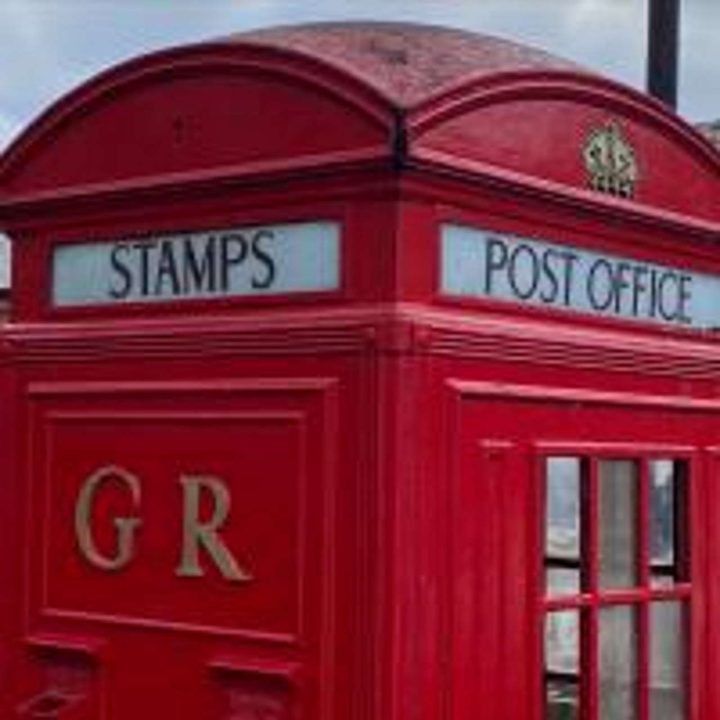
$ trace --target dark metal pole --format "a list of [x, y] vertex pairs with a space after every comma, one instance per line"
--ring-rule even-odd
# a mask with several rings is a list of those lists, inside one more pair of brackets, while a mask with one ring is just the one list
[[673, 108], [677, 108], [679, 40], [680, 20], [680, 0], [647, 0], [649, 5], [647, 85], [648, 93], [664, 102]]

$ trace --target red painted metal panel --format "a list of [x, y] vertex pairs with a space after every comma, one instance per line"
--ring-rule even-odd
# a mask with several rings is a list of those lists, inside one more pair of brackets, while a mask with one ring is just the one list
[[[494, 174], [540, 187], [557, 184], [594, 195], [582, 151], [591, 133], [614, 122], [634, 149], [639, 173], [633, 203], [717, 222], [720, 218], [720, 204], [717, 200], [717, 184], [720, 171], [717, 154], [702, 138], [657, 106], [641, 102], [625, 90], [599, 80], [572, 76], [539, 78], [521, 74], [504, 83], [497, 81], [483, 85], [459, 98], [452, 98], [413, 120], [411, 151], [418, 158], [450, 165], [470, 173]], [[587, 103], [590, 94], [603, 98], [603, 102]]]
[[[460, 440], [448, 438], [447, 451], [462, 457], [486, 447], [511, 454], [524, 469], [519, 473], [507, 468], [502, 480], [515, 500], [513, 505], [493, 503], [492, 474], [480, 471], [477, 462], [466, 472], [456, 470], [457, 481], [476, 484], [458, 503], [453, 524], [459, 542], [456, 547], [476, 561], [468, 571], [452, 575], [456, 600], [466, 596], [464, 588], [474, 577], [485, 599], [495, 610], [489, 614], [470, 613], [475, 622], [487, 621], [482, 631], [457, 633], [456, 654], [469, 662], [455, 678], [481, 673], [488, 662], [504, 680], [505, 693], [497, 692], [503, 683], [495, 684], [495, 692], [477, 704], [477, 685], [460, 682], [454, 688], [456, 708], [470, 707], [466, 715], [459, 710], [453, 717], [470, 717], [479, 706], [500, 717], [542, 718], [537, 688], [527, 673], [529, 667], [539, 675], [541, 668], [533, 656], [540, 639], [534, 629], [534, 614], [528, 611], [527, 602], [543, 598], [542, 576], [531, 568], [541, 562], [542, 552], [536, 529], [542, 521], [541, 513], [528, 513], [527, 508], [535, 506], [540, 488], [540, 476], [532, 472], [531, 453], [533, 445], [548, 455], [600, 454], [609, 457], [661, 457], [694, 454], [691, 471], [691, 544], [701, 555], [693, 561], [691, 585], [653, 592], [656, 599], [691, 598], [691, 683], [693, 714], [687, 717], [706, 717], [706, 689], [700, 681], [709, 659], [705, 589], [707, 580], [701, 559], [704, 555], [702, 532], [703, 515], [697, 499], [713, 484], [713, 475], [706, 475], [696, 453], [715, 438], [718, 428], [711, 413], [674, 410], [670, 400], [665, 411], [645, 404], [641, 398], [629, 398], [627, 408], [616, 408], [600, 397], [579, 390], [567, 393], [561, 405], [528, 387], [498, 387], [492, 383], [467, 381], [449, 386], [462, 418]], [[602, 590], [592, 583], [578, 606], [570, 599], [547, 603], [548, 608], [592, 607]], [[651, 596], [645, 590], [614, 592], [613, 603], [643, 603]], [[596, 683], [597, 639], [592, 632], [588, 639], [588, 683]], [[479, 654], [472, 644], [485, 634], [494, 632], [498, 623], [502, 629], [502, 641], [488, 641]], [[479, 532], [492, 538], [503, 557], [487, 563], [489, 556]], [[503, 603], [492, 601], [499, 587], [492, 574], [500, 569], [508, 589]], [[587, 717], [597, 718], [596, 694], [587, 694]], [[524, 546], [513, 572], [507, 572], [515, 545]], [[468, 616], [459, 611], [454, 617], [459, 632], [468, 620]], [[498, 509], [503, 507], [504, 532], [497, 531]], [[466, 523], [475, 528], [475, 541], [461, 530]], [[465, 377], [476, 374], [458, 366], [455, 371]], [[524, 584], [529, 576], [540, 580], [529, 587]], [[590, 557], [597, 558], [597, 546], [590, 544]], [[487, 496], [474, 501], [481, 489], [487, 490]], [[536, 537], [526, 546], [527, 532]], [[646, 637], [641, 630], [639, 643]]]
[[227, 178], [364, 161], [386, 153], [393, 118], [376, 93], [320, 64], [257, 48], [208, 45], [161, 53], [137, 60], [102, 75], [66, 97], [43, 116], [7, 151], [1, 171], [4, 190], [19, 195], [43, 193], [57, 194], [63, 188], [93, 192], [139, 184], [220, 181]]
[[[345, 577], [339, 558], [353, 566], [358, 560], [351, 542], [358, 530], [351, 517], [337, 517], [340, 507], [354, 507], [359, 475], [346, 471], [342, 488], [331, 485], [340, 467], [355, 468], [358, 448], [349, 441], [336, 446], [339, 432], [357, 437], [354, 393], [355, 363], [295, 362], [296, 375], [283, 374], [284, 362], [263, 363], [263, 375], [230, 361], [215, 369], [210, 380], [186, 373], [198, 363], [189, 363], [168, 382], [165, 363], [156, 363], [129, 384], [117, 368], [102, 379], [61, 379], [41, 371], [24, 387], [30, 410], [25, 480], [32, 501], [27, 527], [27, 596], [23, 598], [24, 632], [25, 682], [8, 697], [21, 714], [69, 697], [68, 708], [101, 703], [111, 717], [197, 716], [234, 717], [233, 713], [269, 713], [278, 718], [351, 716], [350, 695], [339, 691], [354, 684], [360, 630], [371, 607], [357, 601], [337, 607], [333, 598], [354, 595], [355, 579]], [[187, 482], [203, 478], [196, 514], [201, 524], [211, 523], [220, 505], [227, 511], [214, 542], [198, 544], [197, 567], [187, 567]], [[89, 516], [91, 551], [81, 541], [78, 526], [79, 497], [99, 468], [105, 468], [104, 481], [96, 485]], [[113, 568], [102, 566], [123, 556], [122, 525], [128, 519], [140, 521], [131, 527], [129, 554]], [[335, 646], [335, 623], [344, 628], [342, 645]], [[343, 426], [338, 425], [338, 390], [343, 399]], [[141, 493], [135, 498], [128, 477], [136, 478]], [[216, 488], [218, 481], [227, 488], [227, 506]], [[241, 579], [223, 554], [230, 555], [244, 575]]]
[[[13, 319], [2, 331], [0, 453], [0, 524], [7, 555], [0, 568], [0, 702], [1, 717], [128, 718], [228, 718], [282, 720], [541, 720], [543, 614], [572, 606], [588, 610], [589, 720], [597, 715], [598, 546], [596, 527], [589, 535], [590, 591], [578, 600], [543, 597], [541, 459], [549, 452], [582, 452], [590, 459], [590, 507], [598, 506], [597, 458], [619, 453], [644, 463], [660, 450], [692, 459], [692, 581], [653, 595], [692, 603], [690, 720], [715, 720], [720, 704], [712, 679], [718, 659], [720, 583], [711, 560], [719, 551], [714, 513], [720, 350], [713, 334], [492, 300], [442, 296], [439, 234], [446, 222], [718, 275], [718, 163], [690, 129], [649, 100], [534, 51], [455, 31], [369, 24], [314, 27], [263, 32], [142, 58], [102, 76], [58, 104], [0, 161], [0, 221], [15, 241]], [[69, 244], [299, 222], [334, 222], [340, 230], [339, 287], [324, 291], [75, 307], [52, 307], [52, 252]], [[635, 201], [589, 191], [580, 155], [587, 132], [610, 119], [618, 120], [641, 162]], [[614, 600], [641, 604], [651, 596], [642, 582]], [[641, 652], [641, 684], [647, 680], [647, 644]], [[116, 143], [131, 127], [133, 143]]]

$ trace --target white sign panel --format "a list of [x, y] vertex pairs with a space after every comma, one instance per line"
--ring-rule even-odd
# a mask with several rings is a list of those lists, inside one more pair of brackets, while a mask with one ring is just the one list
[[52, 303], [58, 307], [170, 301], [241, 296], [254, 296], [338, 290], [340, 285], [340, 226], [330, 222], [314, 222], [140, 237], [103, 242], [57, 245], [53, 257]]
[[443, 225], [441, 233], [441, 291], [447, 295], [488, 298], [517, 303], [526, 303], [595, 315], [608, 316], [700, 329], [720, 327], [720, 277], [679, 268], [644, 262], [616, 255], [608, 255], [550, 242], [518, 237], [456, 225]]

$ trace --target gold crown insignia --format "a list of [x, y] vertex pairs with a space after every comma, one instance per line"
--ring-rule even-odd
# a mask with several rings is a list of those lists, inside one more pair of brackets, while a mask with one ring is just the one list
[[633, 198], [639, 175], [638, 166], [633, 148], [623, 136], [620, 126], [616, 122], [611, 122], [590, 132], [583, 150], [583, 155], [590, 185], [595, 190], [620, 197]]

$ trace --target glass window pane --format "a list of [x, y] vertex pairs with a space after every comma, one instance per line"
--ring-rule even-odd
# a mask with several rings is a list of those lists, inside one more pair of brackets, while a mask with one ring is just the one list
[[580, 717], [580, 701], [579, 686], [577, 683], [564, 680], [554, 679], [548, 679], [546, 683], [546, 707], [545, 720], [578, 720]]
[[670, 460], [658, 460], [650, 463], [650, 528], [651, 546], [650, 551], [652, 564], [670, 566], [674, 564], [674, 463]]
[[686, 646], [684, 615], [684, 606], [677, 602], [652, 603], [650, 613], [650, 720], [682, 720], [685, 716], [685, 695], [684, 691]]
[[548, 567], [546, 570], [546, 593], [551, 596], [576, 595], [580, 593], [580, 571], [578, 570], [559, 567]]
[[684, 528], [681, 521], [686, 511], [685, 500], [684, 464], [668, 460], [658, 460], [650, 463], [650, 551], [652, 584], [657, 587], [666, 586], [678, 580], [685, 580], [682, 536]]
[[544, 644], [545, 648], [545, 667], [546, 673], [552, 673], [577, 676], [579, 672], [579, 663], [580, 633], [579, 612], [574, 610], [547, 613], [545, 620]]
[[547, 558], [557, 558], [569, 560], [580, 560], [580, 462], [578, 458], [562, 457], [547, 458], [546, 465], [546, 531], [545, 550]]
[[601, 588], [613, 588], [634, 586], [637, 582], [636, 523], [637, 515], [637, 464], [631, 461], [619, 460], [601, 460], [598, 464], [599, 492], [599, 584]]
[[635, 612], [631, 606], [621, 606], [601, 610], [599, 616], [599, 720], [634, 720], [637, 716], [637, 646]]

